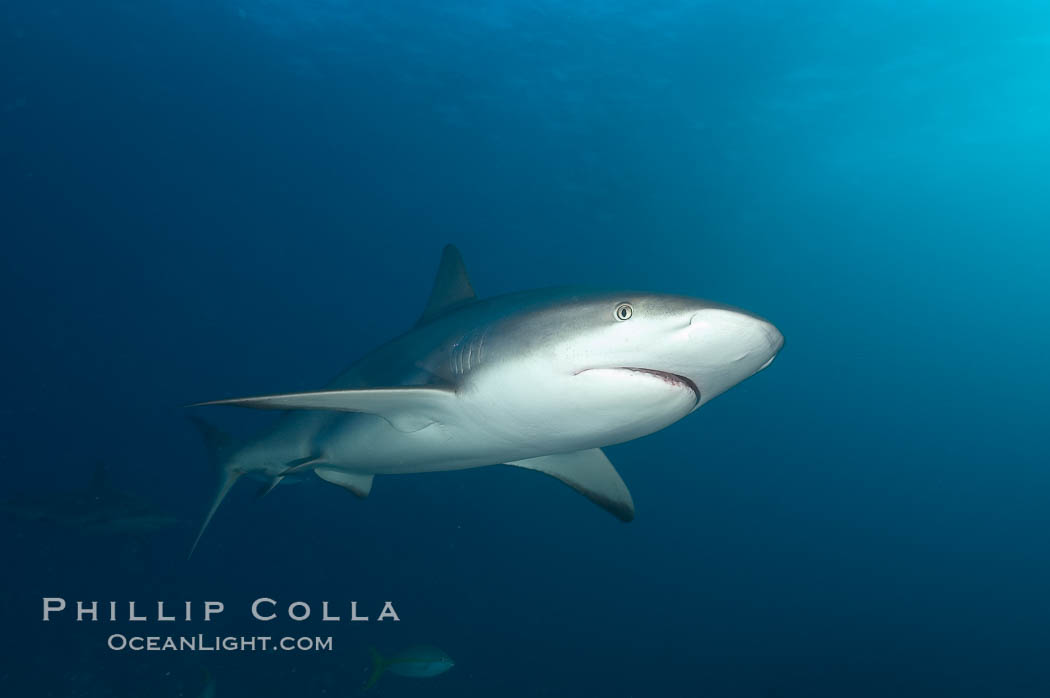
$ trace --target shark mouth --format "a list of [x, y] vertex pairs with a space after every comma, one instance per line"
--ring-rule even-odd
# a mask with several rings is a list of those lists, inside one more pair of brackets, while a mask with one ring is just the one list
[[633, 373], [641, 373], [658, 378], [668, 385], [678, 388], [685, 388], [692, 391], [694, 400], [697, 402], [693, 407], [694, 410], [700, 406], [701, 395], [700, 390], [694, 382], [684, 376], [674, 373], [669, 373], [666, 371], [658, 371], [652, 368], [639, 368], [636, 366], [611, 366], [605, 369], [599, 368], [586, 368], [580, 371], [576, 371], [575, 375], [579, 375], [588, 371], [596, 371], [600, 370], [613, 371], [629, 371]]
[[[686, 377], [681, 375], [657, 370], [635, 367], [620, 366], [622, 367], [611, 367], [605, 370], [628, 371], [653, 376], [676, 388], [684, 388], [689, 390], [693, 393], [695, 401], [694, 410], [700, 404], [702, 397], [701, 392], [698, 387], [693, 381]], [[587, 371], [597, 369], [585, 369], [576, 373], [578, 375]]]
[[654, 376], [662, 380], [668, 384], [678, 388], [686, 388], [692, 391], [695, 397], [696, 403], [699, 404], [701, 397], [701, 392], [695, 383], [687, 377], [677, 374], [657, 370], [634, 367], [619, 367], [620, 369]]

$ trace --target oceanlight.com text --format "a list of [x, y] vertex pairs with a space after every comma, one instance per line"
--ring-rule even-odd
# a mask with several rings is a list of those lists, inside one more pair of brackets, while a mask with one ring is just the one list
[[290, 652], [333, 651], [333, 638], [320, 636], [311, 637], [305, 636], [275, 638], [271, 636], [206, 636], [202, 634], [182, 636], [128, 636], [121, 634], [109, 635], [107, 645], [111, 651], [190, 651], [194, 652], [231, 651], [283, 651]]

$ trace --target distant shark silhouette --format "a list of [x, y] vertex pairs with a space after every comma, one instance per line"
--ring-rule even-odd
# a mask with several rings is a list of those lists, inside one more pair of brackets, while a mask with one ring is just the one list
[[774, 325], [750, 313], [716, 303], [686, 297], [630, 291], [559, 288], [523, 292], [478, 300], [458, 251], [451, 244], [445, 248], [429, 302], [413, 329], [364, 356], [320, 391], [217, 400], [201, 404], [288, 410], [269, 431], [242, 444], [196, 417], [221, 482], [193, 549], [229, 488], [243, 475], [263, 476], [274, 486], [290, 475], [312, 471], [319, 477], [363, 497], [370, 493], [374, 475], [442, 471], [505, 464], [544, 473], [567, 484], [624, 522], [634, 518], [634, 505], [628, 489], [600, 448], [645, 436], [678, 421], [722, 393], [770, 365], [784, 342]]
[[133, 494], [109, 487], [106, 464], [100, 462], [96, 465], [93, 476], [86, 487], [78, 489], [38, 496], [19, 496], [0, 502], [0, 512], [18, 520], [50, 524], [87, 535], [111, 535], [124, 534], [140, 536], [172, 527], [180, 523], [178, 519], [157, 510], [145, 500]]

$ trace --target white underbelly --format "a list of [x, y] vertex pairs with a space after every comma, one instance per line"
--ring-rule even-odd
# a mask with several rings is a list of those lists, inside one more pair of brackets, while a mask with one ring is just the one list
[[571, 450], [581, 450], [573, 443], [566, 445], [556, 442], [513, 443], [473, 424], [451, 424], [436, 423], [411, 433], [399, 432], [383, 419], [369, 415], [353, 415], [347, 417], [337, 430], [332, 430], [319, 445], [326, 463], [341, 469], [379, 474], [396, 474], [444, 471], [496, 464]]
[[696, 405], [696, 395], [690, 390], [650, 376], [618, 372], [596, 372], [592, 375], [575, 377], [570, 385], [556, 385], [545, 391], [531, 384], [531, 399], [515, 401], [514, 396], [525, 394], [524, 385], [516, 393], [506, 379], [495, 389], [486, 390], [484, 384], [464, 390], [457, 396], [455, 408], [441, 420], [412, 433], [400, 432], [383, 419], [369, 414], [347, 415], [332, 422], [317, 438], [319, 450], [332, 466], [353, 471], [383, 474], [441, 471], [482, 466], [606, 446], [638, 438], [665, 427], [687, 415]]

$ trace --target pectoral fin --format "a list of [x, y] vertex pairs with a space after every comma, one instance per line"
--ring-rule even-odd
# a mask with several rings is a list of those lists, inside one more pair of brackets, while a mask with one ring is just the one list
[[509, 465], [530, 469], [545, 473], [565, 483], [604, 509], [623, 521], [628, 522], [634, 519], [634, 505], [629, 490], [612, 464], [599, 448], [576, 452], [546, 456], [507, 463]]
[[227, 405], [265, 409], [288, 410], [320, 410], [367, 413], [376, 415], [384, 419], [399, 431], [411, 433], [437, 422], [444, 421], [454, 408], [455, 392], [446, 389], [413, 387], [397, 387], [353, 390], [332, 390], [216, 400], [197, 404], [192, 406]]
[[359, 474], [323, 467], [313, 470], [321, 479], [344, 488], [361, 498], [366, 498], [369, 494], [371, 489], [374, 476], [371, 474]]

